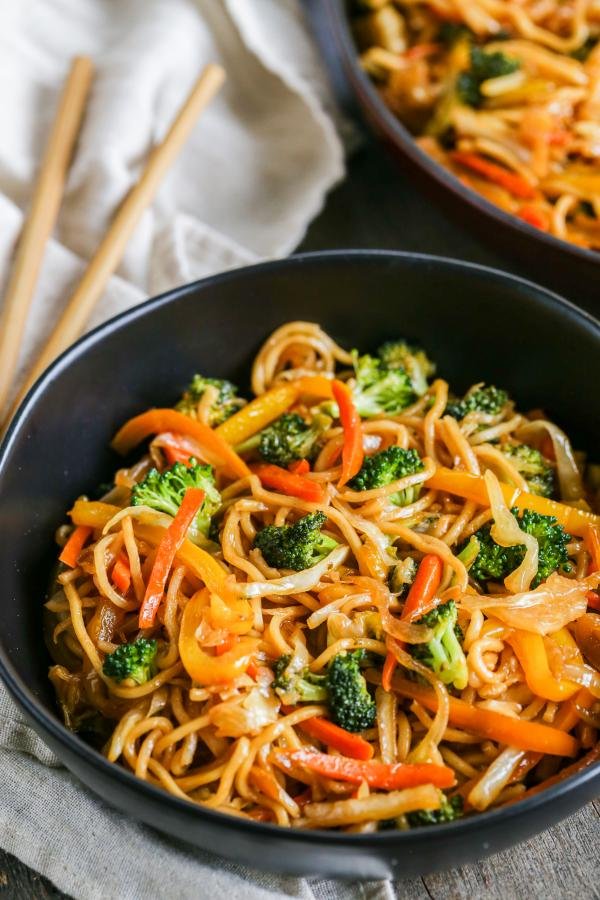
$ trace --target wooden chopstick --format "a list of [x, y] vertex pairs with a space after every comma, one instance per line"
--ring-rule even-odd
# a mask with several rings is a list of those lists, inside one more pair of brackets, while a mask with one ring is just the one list
[[55, 225], [63, 193], [66, 176], [75, 143], [79, 132], [93, 71], [91, 60], [86, 57], [77, 57], [73, 61], [61, 98], [35, 187], [30, 209], [23, 226], [17, 249], [0, 319], [0, 412], [4, 408], [11, 386], [18, 359], [24, 329], [38, 277], [47, 241]]
[[201, 113], [223, 84], [225, 77], [224, 69], [215, 64], [209, 64], [204, 69], [177, 115], [163, 141], [154, 148], [149, 157], [141, 177], [128, 194], [119, 209], [41, 353], [29, 372], [21, 389], [13, 410], [46, 367], [81, 334], [92, 310], [121, 260], [127, 243], [142, 214], [151, 202], [162, 180], [187, 138]]

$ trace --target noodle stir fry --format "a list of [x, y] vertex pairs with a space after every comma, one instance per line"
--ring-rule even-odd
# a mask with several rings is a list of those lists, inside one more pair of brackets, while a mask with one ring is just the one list
[[98, 746], [107, 758], [179, 798], [238, 816], [286, 826], [367, 832], [447, 822], [520, 799], [598, 760], [600, 717], [600, 518], [593, 510], [599, 470], [573, 451], [566, 435], [540, 411], [520, 414], [505, 389], [478, 383], [462, 397], [453, 395], [424, 352], [401, 341], [387, 342], [373, 355], [346, 351], [313, 323], [293, 322], [280, 327], [259, 351], [252, 368], [253, 399], [246, 403], [228, 381], [196, 375], [176, 407], [146, 411], [125, 423], [112, 442], [123, 455], [146, 443], [145, 455], [98, 492], [102, 499], [78, 498], [57, 535], [61, 564], [47, 608], [46, 637], [55, 662], [49, 672], [66, 725]]
[[363, 67], [377, 83], [385, 103], [417, 137], [418, 145], [463, 182], [503, 210], [548, 233], [587, 249], [600, 250], [600, 5], [594, 0], [473, 0], [467, 3], [462, 0], [359, 0], [354, 23]]

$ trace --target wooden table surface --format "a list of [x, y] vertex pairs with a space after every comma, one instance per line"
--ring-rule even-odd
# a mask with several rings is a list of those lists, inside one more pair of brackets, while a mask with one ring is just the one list
[[[367, 143], [351, 160], [348, 179], [331, 194], [323, 211], [310, 228], [301, 249], [372, 248], [410, 250], [457, 257], [525, 274], [517, 265], [501, 258], [474, 236], [465, 232], [426, 202], [404, 182], [378, 147]], [[576, 815], [527, 843], [478, 863], [443, 873], [396, 883], [396, 895], [401, 900], [531, 900], [600, 900], [600, 800], [595, 800]], [[0, 897], [12, 900], [66, 900], [65, 896], [44, 879], [11, 856], [0, 850]], [[159, 900], [170, 900], [167, 893]]]

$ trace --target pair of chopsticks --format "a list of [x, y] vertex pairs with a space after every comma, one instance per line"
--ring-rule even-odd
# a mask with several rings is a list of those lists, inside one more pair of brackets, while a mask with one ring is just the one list
[[[54, 227], [58, 215], [69, 165], [82, 120], [93, 73], [92, 62], [86, 57], [78, 57], [73, 61], [42, 162], [30, 210], [22, 230], [0, 318], [0, 414], [10, 394], [24, 331], [46, 244]], [[92, 310], [102, 294], [108, 280], [120, 263], [128, 241], [142, 214], [152, 201], [164, 177], [189, 135], [199, 116], [223, 84], [225, 73], [219, 65], [209, 64], [204, 69], [176, 116], [166, 136], [153, 150], [139, 179], [126, 196], [41, 352], [27, 374], [7, 419], [46, 367], [82, 333]]]

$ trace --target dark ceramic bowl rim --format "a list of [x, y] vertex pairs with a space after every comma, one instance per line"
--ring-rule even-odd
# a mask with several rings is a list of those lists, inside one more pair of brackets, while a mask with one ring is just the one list
[[438, 184], [474, 209], [512, 229], [527, 238], [544, 244], [553, 249], [595, 264], [600, 264], [600, 252], [582, 248], [540, 230], [509, 213], [505, 212], [472, 189], [465, 186], [453, 175], [418, 146], [413, 136], [388, 108], [378, 93], [370, 79], [358, 63], [358, 52], [350, 28], [343, 0], [326, 0], [327, 11], [332, 25], [332, 30], [341, 52], [343, 63], [354, 89], [363, 101], [368, 104], [370, 113], [376, 117], [378, 125], [392, 142], [421, 169], [427, 172]]
[[[87, 333], [58, 357], [30, 389], [16, 413], [0, 445], [0, 475], [11, 448], [30, 410], [42, 398], [47, 385], [76, 359], [84, 357], [88, 349], [102, 342], [104, 337], [161, 307], [192, 293], [198, 285], [205, 287], [244, 278], [245, 273], [300, 268], [306, 262], [363, 258], [395, 260], [440, 266], [518, 285], [528, 290], [534, 290], [544, 305], [561, 308], [566, 318], [575, 318], [596, 330], [600, 345], [600, 321], [562, 297], [525, 279], [482, 265], [431, 255], [404, 252], [369, 250], [339, 250], [317, 253], [299, 254], [283, 260], [261, 263], [217, 275], [173, 289], [121, 313]], [[108, 776], [152, 799], [168, 804], [183, 815], [196, 814], [210, 821], [231, 824], [232, 829], [246, 830], [267, 836], [281, 834], [281, 826], [238, 818], [184, 801], [140, 779], [117, 764], [111, 762], [63, 725], [57, 716], [48, 712], [13, 668], [0, 640], [0, 676], [18, 703], [43, 732], [49, 732], [55, 741], [90, 764], [99, 768]], [[447, 833], [448, 827], [465, 835], [491, 824], [509, 821], [527, 810], [532, 811], [595, 779], [599, 765], [594, 765], [533, 797], [502, 808], [460, 820], [450, 826], [432, 826], [427, 830], [432, 838]], [[315, 829], [296, 832], [300, 842], [337, 845], [341, 839], [350, 846], [372, 846], [373, 839], [382, 846], [409, 846], [420, 832], [384, 832], [366, 835], [353, 835]]]

